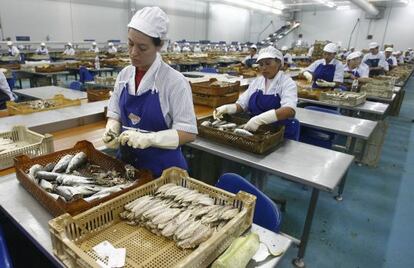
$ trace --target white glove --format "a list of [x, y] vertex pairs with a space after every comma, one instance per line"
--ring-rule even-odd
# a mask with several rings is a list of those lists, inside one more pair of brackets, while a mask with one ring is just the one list
[[235, 114], [237, 111], [237, 104], [228, 104], [221, 106], [215, 109], [213, 113], [213, 117], [216, 119], [221, 119], [223, 116], [223, 114]]
[[119, 142], [118, 137], [120, 133], [121, 125], [119, 121], [111, 118], [108, 118], [107, 124], [106, 125], [106, 129], [103, 135], [102, 139], [106, 147], [112, 149], [118, 149], [119, 145]]
[[244, 129], [248, 130], [249, 131], [256, 131], [259, 127], [261, 125], [266, 124], [270, 124], [274, 122], [278, 121], [278, 119], [276, 113], [274, 109], [271, 109], [271, 110], [264, 112], [258, 115], [253, 117], [248, 121], [244, 127]]
[[313, 79], [313, 75], [308, 71], [304, 71], [306, 72], [303, 72], [304, 77], [306, 78], [308, 82], [311, 82]]
[[316, 82], [316, 84], [320, 87], [335, 87], [336, 83], [334, 82], [328, 82], [324, 80], [320, 79], [319, 78]]
[[149, 147], [156, 147], [164, 149], [176, 149], [179, 144], [179, 139], [178, 132], [173, 129], [167, 129], [169, 130], [157, 131], [159, 132], [143, 133], [138, 131], [132, 130], [127, 130], [121, 133], [119, 140], [122, 145], [126, 144], [136, 149], [145, 149]]

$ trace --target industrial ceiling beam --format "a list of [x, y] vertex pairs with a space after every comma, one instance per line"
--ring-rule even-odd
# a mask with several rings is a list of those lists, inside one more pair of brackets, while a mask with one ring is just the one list
[[380, 11], [373, 5], [366, 0], [350, 0], [350, 2], [351, 2], [365, 11], [370, 15], [374, 16], [378, 15]]

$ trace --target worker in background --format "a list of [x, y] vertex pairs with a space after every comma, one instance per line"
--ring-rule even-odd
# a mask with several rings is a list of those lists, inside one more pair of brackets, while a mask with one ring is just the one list
[[293, 60], [291, 55], [292, 54], [288, 53], [288, 48], [287, 46], [283, 46], [281, 49], [282, 54], [283, 52], [284, 59], [284, 63], [289, 67], [293, 64]]
[[346, 51], [344, 55], [343, 55], [345, 59], [352, 53], [356, 50], [354, 49], [356, 48], [352, 47], [347, 51]]
[[73, 48], [72, 43], [68, 42], [65, 47], [66, 47], [63, 53], [65, 55], [70, 56], [74, 56], [75, 54], [75, 50]]
[[247, 44], [245, 44], [244, 46], [243, 44], [242, 51], [243, 52], [246, 53], [244, 52], [249, 52], [249, 48]]
[[208, 52], [212, 50], [211, 45], [209, 42], [206, 46], [204, 46], [203, 50], [204, 52]]
[[404, 58], [404, 56], [403, 56], [401, 51], [395, 51], [397, 52], [393, 52], [393, 55], [396, 57], [398, 65], [404, 64], [405, 63]]
[[236, 52], [237, 50], [235, 46], [233, 45], [231, 45], [228, 51], [231, 52]]
[[249, 49], [250, 54], [243, 59], [242, 64], [247, 67], [252, 67], [252, 65], [256, 63], [258, 57], [257, 52], [257, 46], [253, 44], [253, 45], [250, 46], [250, 51]]
[[201, 53], [202, 51], [200, 45], [200, 44], [197, 43], [194, 47], [194, 48], [193, 52], [196, 53]]
[[[284, 64], [283, 54], [275, 48], [270, 46], [260, 50], [257, 60], [262, 76], [257, 77], [249, 86], [247, 90], [240, 96], [236, 103], [224, 105], [217, 108], [214, 112], [215, 118], [220, 118], [224, 114], [234, 114], [240, 112], [248, 112], [251, 117], [249, 121], [245, 124], [244, 129], [255, 132], [259, 126], [273, 123], [285, 125], [286, 120], [295, 116], [295, 109], [297, 102], [297, 86], [293, 80], [281, 70]], [[292, 133], [288, 126], [284, 133]]]
[[236, 50], [240, 52], [242, 51], [241, 43], [239, 42], [237, 42]]
[[46, 49], [46, 45], [43, 41], [40, 45], [41, 46], [36, 49], [36, 54], [41, 55], [48, 55], [49, 53], [47, 47]]
[[179, 53], [180, 51], [181, 53], [181, 49], [178, 43], [176, 42], [174, 42], [173, 47], [173, 52]]
[[393, 48], [391, 47], [387, 47], [384, 52], [386, 62], [388, 63], [389, 69], [390, 70], [391, 70], [398, 65], [398, 63], [396, 57], [392, 55], [393, 51]]
[[110, 148], [119, 148], [118, 156], [123, 162], [131, 164], [139, 169], [150, 169], [156, 177], [160, 176], [163, 170], [174, 166], [187, 170], [187, 164], [179, 146], [196, 139], [197, 127], [190, 85], [183, 75], [166, 64], [159, 53], [166, 39], [169, 20], [166, 14], [158, 7], [145, 7], [135, 13], [128, 25], [128, 51], [131, 63], [118, 74], [112, 95], [109, 102], [107, 114], [108, 120], [103, 137], [104, 144]]
[[370, 52], [364, 56], [363, 61], [365, 63], [369, 66], [370, 70], [370, 77], [373, 76], [384, 74], [384, 72], [389, 70], [388, 64], [385, 60], [385, 56], [381, 53], [379, 53], [379, 44], [375, 42], [373, 42], [369, 44], [369, 48]]
[[19, 57], [20, 53], [19, 49], [14, 45], [12, 41], [7, 41], [8, 51], [8, 55], [14, 57]]
[[184, 45], [183, 49], [182, 47], [182, 52], [191, 52], [191, 50], [190, 43], [186, 42]]
[[344, 69], [343, 65], [340, 61], [336, 59], [337, 47], [335, 43], [329, 43], [323, 47], [323, 58], [315, 61], [309, 66], [308, 66], [303, 74], [309, 82], [313, 81], [312, 87], [317, 88], [330, 87], [330, 88], [339, 86], [343, 81], [344, 73]]
[[222, 44], [221, 49], [222, 52], [228, 52], [228, 48], [226, 44]]
[[117, 49], [112, 42], [109, 42], [108, 44], [108, 48], [107, 53], [111, 54], [115, 54], [117, 53]]
[[363, 55], [360, 51], [356, 51], [348, 55], [346, 59], [347, 61], [344, 67], [344, 72], [348, 74], [351, 79], [366, 78], [370, 77], [369, 76], [369, 66], [362, 62], [362, 59]]
[[408, 54], [407, 52], [409, 60], [407, 60], [411, 62], [414, 58], [414, 52], [412, 48], [408, 48], [408, 52], [407, 50]]
[[97, 44], [96, 42], [92, 42], [92, 45], [89, 49], [90, 52], [99, 53], [99, 47], [98, 49]]
[[314, 49], [314, 48], [313, 44], [308, 50], [307, 55], [307, 57], [312, 57]]
[[307, 42], [303, 40], [303, 36], [304, 35], [300, 34], [299, 33], [298, 38], [297, 40], [293, 42], [292, 47], [307, 47]]
[[6, 109], [6, 102], [9, 101], [13, 101], [15, 100], [4, 73], [0, 71], [0, 110]]

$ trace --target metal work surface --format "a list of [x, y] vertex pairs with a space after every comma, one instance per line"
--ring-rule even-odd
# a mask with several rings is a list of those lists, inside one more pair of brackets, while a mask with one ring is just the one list
[[[63, 266], [63, 265], [54, 255], [48, 226], [48, 222], [53, 218], [40, 204], [37, 200], [32, 197], [20, 184], [16, 178], [15, 173], [8, 175], [0, 178], [0, 204], [12, 218], [26, 233], [31, 241], [33, 241], [39, 249], [46, 254], [49, 258]], [[288, 250], [292, 243], [290, 239], [284, 236], [277, 234], [257, 225], [253, 224], [252, 230], [260, 233], [260, 236], [265, 236], [272, 240], [277, 242], [277, 246], [280, 251], [285, 252]], [[250, 262], [248, 267], [261, 267], [265, 268], [270, 267], [274, 267], [279, 262], [283, 255], [275, 258], [268, 257], [265, 261], [256, 264], [253, 260]]]
[[[9, 131], [16, 125], [23, 125], [36, 131], [40, 131], [42, 133], [51, 132], [85, 124], [88, 123], [96, 122], [95, 118], [98, 119], [103, 120], [104, 107], [108, 105], [108, 99], [103, 101], [95, 102], [83, 104], [79, 106], [74, 106], [53, 110], [28, 114], [26, 115], [18, 115], [0, 118], [0, 132]], [[75, 125], [70, 124], [71, 119]], [[95, 120], [91, 122], [87, 120]]]
[[58, 94], [62, 94], [65, 98], [74, 99], [83, 99], [87, 98], [87, 93], [82, 91], [74, 90], [66, 88], [55, 86], [45, 86], [41, 87], [29, 88], [24, 89], [16, 90], [14, 92], [19, 95], [23, 95], [38, 99], [48, 99], [53, 98], [54, 95]]
[[333, 114], [310, 110], [299, 107], [295, 108], [296, 113], [295, 117], [299, 120], [301, 125], [306, 126], [312, 127], [323, 130], [329, 131], [346, 136], [358, 138], [366, 140], [369, 138], [377, 125], [377, 122], [369, 120], [350, 117], [341, 115], [337, 115]]
[[375, 114], [380, 115], [384, 115], [386, 112], [389, 106], [389, 104], [381, 103], [377, 102], [367, 101], [365, 103], [355, 106], [340, 106], [326, 103], [318, 100], [314, 100], [302, 98], [298, 98], [299, 102], [316, 104], [321, 105], [333, 107], [337, 107], [342, 108], [347, 110], [358, 111], [362, 112]]
[[395, 100], [396, 96], [396, 93], [393, 93], [392, 97], [390, 99], [386, 98], [371, 96], [367, 96], [367, 99], [375, 101], [378, 101], [387, 103], [391, 103]]
[[264, 156], [243, 151], [236, 148], [216, 143], [203, 138], [197, 137], [195, 141], [187, 144], [188, 146], [237, 162], [242, 163], [248, 166], [271, 173], [296, 182], [326, 191], [333, 191], [347, 171], [353, 161], [354, 156], [298, 142], [290, 140], [285, 140], [280, 147], [270, 154]]

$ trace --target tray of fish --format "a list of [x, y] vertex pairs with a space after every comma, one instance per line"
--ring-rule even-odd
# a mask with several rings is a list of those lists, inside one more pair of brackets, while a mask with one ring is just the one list
[[53, 98], [49, 99], [39, 100], [35, 100], [17, 103], [12, 101], [8, 101], [6, 103], [9, 115], [25, 114], [56, 109], [72, 106], [81, 105], [80, 99], [69, 99], [65, 98], [63, 94], [56, 94]]
[[25, 154], [31, 157], [33, 157], [53, 152], [54, 151], [53, 140], [53, 136], [49, 134], [40, 134], [33, 131], [29, 130], [24, 126], [14, 126], [11, 131], [4, 132], [0, 133], [0, 170], [7, 168], [12, 167], [14, 163], [14, 157]]
[[333, 105], [348, 106], [356, 106], [361, 104], [365, 102], [366, 100], [366, 96], [367, 96], [365, 92], [350, 92], [334, 91], [331, 91], [327, 92], [321, 92], [320, 97], [320, 101], [328, 103]]
[[206, 117], [198, 120], [198, 130], [200, 136], [234, 147], [258, 154], [265, 154], [269, 153], [278, 147], [283, 142], [284, 132], [284, 126], [266, 125], [262, 125], [254, 134], [242, 128], [246, 122], [247, 124], [248, 118], [236, 115], [224, 115], [223, 119], [214, 120], [213, 116]]
[[174, 167], [164, 171], [161, 177], [91, 209], [75, 216], [64, 214], [50, 221], [49, 228], [51, 235], [54, 254], [68, 267], [98, 267], [97, 262], [107, 265], [108, 259], [99, 255], [94, 251], [94, 247], [106, 240], [115, 247], [126, 249], [125, 267], [207, 267], [238, 237], [252, 225], [256, 196], [241, 191], [235, 195], [190, 177], [186, 171]]
[[66, 70], [66, 65], [64, 64], [45, 64], [47, 65], [39, 66], [35, 66], [35, 72], [40, 73], [47, 73], [62, 72]]
[[361, 84], [360, 91], [366, 93], [368, 98], [369, 97], [378, 97], [382, 98], [391, 99], [394, 91], [394, 88], [396, 80], [394, 77], [386, 76], [377, 76], [379, 77], [370, 78], [366, 78], [360, 79]]
[[20, 182], [52, 215], [57, 216], [67, 212], [74, 215], [139, 186], [151, 180], [152, 176], [151, 172], [144, 170], [137, 170], [129, 165], [125, 165], [120, 161], [109, 156], [95, 149], [91, 143], [87, 141], [80, 141], [73, 148], [52, 153], [47, 155], [31, 158], [25, 155], [19, 156], [15, 158], [16, 177]]
[[192, 92], [195, 94], [199, 94], [213, 96], [224, 96], [227, 94], [237, 92], [239, 91], [240, 83], [240, 81], [235, 82], [231, 82], [219, 81], [215, 78], [211, 78], [209, 81], [196, 83], [189, 83], [191, 84]]

